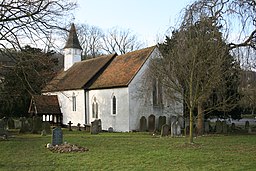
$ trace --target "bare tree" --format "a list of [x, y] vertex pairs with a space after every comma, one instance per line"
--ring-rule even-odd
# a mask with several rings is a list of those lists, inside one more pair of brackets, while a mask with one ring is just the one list
[[101, 50], [102, 44], [101, 46], [101, 41], [103, 34], [102, 30], [98, 27], [94, 26], [91, 26], [87, 24], [80, 24], [82, 25], [78, 25], [77, 30], [79, 40], [81, 45], [83, 49], [82, 55], [84, 59], [93, 58], [102, 54], [102, 48]]
[[[49, 37], [50, 34], [52, 34], [53, 30], [63, 28], [65, 24], [65, 21], [67, 21], [71, 15], [70, 11], [74, 9], [76, 5], [76, 3], [66, 0], [38, 0], [28, 1], [6, 0], [0, 2], [0, 50], [11, 48], [16, 49], [21, 49], [25, 42], [23, 41], [29, 41], [36, 44], [40, 41], [46, 44], [46, 41]], [[63, 20], [64, 17], [67, 20]]]
[[102, 41], [102, 49], [108, 53], [114, 53], [114, 52], [122, 54], [139, 49], [142, 45], [142, 43], [136, 39], [138, 37], [129, 30], [125, 30], [115, 27], [111, 29], [107, 31], [107, 33], [103, 35]]

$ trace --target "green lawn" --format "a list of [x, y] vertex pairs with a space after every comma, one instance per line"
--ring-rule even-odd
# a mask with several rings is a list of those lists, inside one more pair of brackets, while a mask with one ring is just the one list
[[80, 170], [155, 170], [159, 171], [166, 170], [231, 170], [256, 170], [256, 135], [233, 135], [227, 136], [219, 135], [215, 135], [204, 137], [199, 137], [195, 139], [195, 145], [190, 145], [186, 144], [188, 138], [173, 138], [169, 137], [161, 138], [157, 136], [155, 137], [147, 133], [103, 133], [96, 135], [92, 135], [88, 133], [75, 131], [72, 132], [64, 131], [64, 141], [81, 146], [89, 148], [89, 152], [77, 153], [54, 153], [45, 148], [45, 144], [51, 142], [51, 136], [43, 137], [39, 135], [24, 134], [11, 137], [8, 141], [0, 140], [0, 170], [17, 170], [26, 171], [30, 170], [37, 171], [44, 170], [42, 171], [59, 170], [63, 171]]

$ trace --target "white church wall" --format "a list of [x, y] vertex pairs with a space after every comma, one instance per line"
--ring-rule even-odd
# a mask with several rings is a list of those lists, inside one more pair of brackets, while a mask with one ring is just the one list
[[[103, 130], [108, 130], [109, 127], [113, 127], [114, 131], [120, 132], [124, 132], [129, 131], [129, 104], [128, 93], [128, 89], [129, 88], [126, 87], [122, 88], [103, 89], [97, 90], [90, 90], [89, 93], [89, 118], [90, 122], [94, 121], [96, 119], [101, 119], [102, 127]], [[93, 103], [97, 103], [98, 107], [98, 118], [93, 117]], [[113, 99], [114, 95], [116, 98], [116, 114], [113, 114]]]
[[[69, 91], [53, 92], [49, 93], [45, 93], [45, 95], [57, 95], [61, 111], [63, 115], [63, 124], [67, 125], [67, 124], [70, 120], [73, 124], [73, 126], [77, 126], [78, 123], [82, 124], [81, 125], [85, 124], [85, 107], [84, 102], [85, 104], [84, 90], [71, 90]], [[75, 106], [73, 106], [73, 100], [75, 100]]]

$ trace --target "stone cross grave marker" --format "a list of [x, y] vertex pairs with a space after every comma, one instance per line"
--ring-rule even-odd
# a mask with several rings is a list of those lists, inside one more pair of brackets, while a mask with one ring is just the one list
[[169, 125], [165, 124], [163, 126], [162, 124], [161, 134], [162, 138], [164, 136], [168, 136], [170, 134], [169, 129], [170, 129]]
[[72, 131], [72, 127], [70, 126], [73, 124], [70, 120], [68, 123], [68, 127], [69, 131]]
[[62, 129], [58, 127], [54, 129], [53, 128], [52, 135], [52, 144], [53, 146], [62, 144], [63, 142], [63, 136]]
[[148, 118], [148, 131], [150, 132], [154, 132], [155, 130], [155, 117], [152, 113]]
[[163, 125], [166, 124], [166, 116], [159, 116], [158, 125], [158, 130], [161, 131]]
[[147, 121], [145, 116], [142, 116], [140, 119], [140, 132], [145, 132], [147, 129]]

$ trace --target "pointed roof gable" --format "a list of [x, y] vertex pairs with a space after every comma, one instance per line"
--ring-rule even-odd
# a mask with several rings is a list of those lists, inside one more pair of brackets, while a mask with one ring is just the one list
[[57, 95], [45, 96], [47, 95], [34, 95], [32, 97], [28, 113], [45, 114], [61, 114], [60, 108]]
[[151, 47], [127, 53], [116, 57], [106, 69], [90, 87], [89, 89], [107, 88], [118, 87], [128, 86], [131, 81], [140, 69], [151, 54], [155, 48], [155, 46]]
[[71, 28], [69, 32], [69, 36], [65, 46], [64, 49], [67, 48], [72, 48], [81, 49], [82, 51], [82, 46], [81, 48], [77, 35], [74, 23], [72, 23]]
[[85, 88], [86, 85], [90, 83], [93, 79], [97, 78], [97, 76], [116, 56], [116, 54], [111, 54], [113, 55], [107, 55], [75, 63], [71, 68], [66, 71], [60, 71], [60, 73], [51, 81], [50, 81], [42, 91], [45, 92], [63, 91], [66, 90], [73, 90]]

